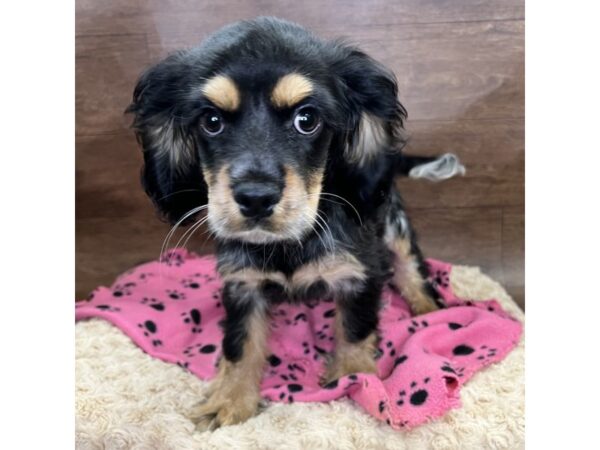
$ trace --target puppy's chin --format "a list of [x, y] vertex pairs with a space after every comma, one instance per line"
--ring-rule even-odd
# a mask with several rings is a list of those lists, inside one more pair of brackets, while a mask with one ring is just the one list
[[311, 229], [311, 224], [306, 220], [301, 222], [289, 221], [276, 227], [269, 221], [262, 221], [258, 223], [241, 223], [238, 221], [231, 222], [215, 215], [211, 215], [209, 209], [208, 220], [209, 228], [217, 238], [228, 240], [235, 240], [255, 244], [266, 244], [278, 242], [299, 242]]

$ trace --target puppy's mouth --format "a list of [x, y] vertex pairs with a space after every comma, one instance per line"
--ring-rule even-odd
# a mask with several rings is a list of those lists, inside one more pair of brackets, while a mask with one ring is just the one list
[[210, 229], [218, 238], [234, 240], [257, 244], [263, 244], [282, 241], [300, 241], [314, 226], [317, 215], [323, 172], [319, 171], [305, 180], [292, 169], [285, 167], [285, 178], [283, 188], [275, 189], [272, 185], [249, 182], [240, 187], [232, 185], [227, 174], [227, 167], [223, 167], [212, 179], [214, 183], [209, 183], [208, 221]]

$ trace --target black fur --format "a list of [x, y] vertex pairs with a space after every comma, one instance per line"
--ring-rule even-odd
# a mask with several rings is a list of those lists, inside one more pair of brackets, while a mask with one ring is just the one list
[[[227, 267], [228, 271], [247, 268], [280, 272], [289, 277], [299, 268], [335, 250], [351, 253], [366, 269], [367, 280], [356, 283], [353, 290], [340, 293], [326, 292], [324, 280], [317, 280], [303, 292], [292, 292], [288, 300], [301, 301], [312, 295], [338, 294], [338, 306], [343, 314], [347, 340], [354, 342], [361, 341], [376, 329], [381, 290], [390, 277], [393, 255], [383, 239], [389, 225], [399, 237], [410, 232], [392, 219], [404, 211], [399, 196], [394, 194], [393, 178], [399, 174], [407, 174], [416, 164], [431, 161], [402, 155], [401, 151], [405, 143], [402, 130], [407, 110], [399, 103], [396, 81], [392, 73], [358, 49], [338, 41], [323, 41], [295, 24], [271, 18], [235, 23], [215, 33], [197, 48], [176, 53], [144, 73], [138, 82], [129, 111], [135, 115], [133, 125], [144, 152], [143, 185], [164, 218], [173, 223], [189, 211], [207, 202], [207, 187], [202, 171], [214, 173], [226, 164], [233, 166], [230, 172], [232, 184], [248, 180], [281, 184], [283, 164], [290, 166], [304, 179], [324, 168], [323, 191], [318, 207], [330, 230], [330, 236], [318, 228], [304, 233], [300, 242], [289, 240], [260, 244], [217, 236], [217, 251], [220, 268]], [[247, 334], [246, 319], [259, 304], [281, 298], [284, 288], [268, 281], [253, 291], [243, 284], [226, 284], [224, 298], [226, 312], [224, 354], [232, 362], [241, 358], [243, 342]], [[277, 110], [270, 107], [267, 94], [282, 76], [291, 72], [303, 73], [313, 81], [314, 93], [304, 102], [317, 109], [324, 125], [313, 137], [301, 136], [290, 127], [296, 108]], [[245, 94], [240, 110], [233, 113], [221, 112], [229, 130], [214, 138], [200, 132], [199, 121], [214, 106], [201, 94], [202, 83], [218, 73], [232, 78]], [[382, 130], [376, 151], [359, 159], [351, 151], [361, 140], [365, 114], [375, 120]], [[419, 263], [419, 269], [424, 279], [429, 274], [413, 235], [410, 231], [411, 251]]]

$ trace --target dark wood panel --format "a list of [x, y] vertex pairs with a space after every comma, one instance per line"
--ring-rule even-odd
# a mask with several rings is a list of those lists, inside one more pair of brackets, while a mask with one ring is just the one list
[[76, 134], [81, 135], [114, 133], [127, 129], [128, 121], [123, 112], [130, 102], [135, 83], [140, 73], [149, 63], [145, 35], [113, 35], [111, 36], [80, 36], [76, 38]]
[[[102, 217], [78, 219], [76, 227], [77, 238], [76, 247], [76, 298], [81, 299], [86, 297], [92, 289], [100, 285], [110, 285], [116, 276], [134, 266], [148, 261], [158, 259], [162, 244], [170, 228], [168, 225], [158, 221], [152, 212], [144, 214], [138, 214], [134, 216], [108, 217]], [[213, 243], [207, 239], [208, 235], [205, 228], [200, 228], [192, 237], [186, 247], [200, 254], [210, 253], [214, 251]], [[174, 246], [186, 230], [181, 228], [172, 239], [170, 247]]]
[[502, 262], [505, 281], [505, 287], [509, 293], [524, 310], [525, 306], [525, 218], [524, 207], [504, 207], [503, 212], [502, 239]]
[[445, 208], [412, 210], [411, 205], [408, 201], [409, 216], [417, 233], [421, 247], [426, 256], [447, 261], [456, 264], [478, 266], [484, 272], [500, 282], [504, 282], [504, 273], [500, 263], [502, 256], [502, 208]]
[[438, 183], [420, 180], [402, 179], [398, 185], [404, 197], [416, 208], [482, 206], [523, 205], [524, 201], [524, 123], [520, 120], [471, 121], [467, 120], [440, 122], [420, 121], [408, 123], [410, 142], [405, 151], [414, 154], [427, 155], [453, 152], [460, 157], [467, 170], [466, 175]]
[[92, 0], [78, 0], [76, 4], [77, 34], [101, 34], [147, 32], [157, 31], [161, 34], [179, 31], [198, 33], [208, 33], [229, 22], [265, 15], [278, 16], [311, 27], [327, 28], [343, 26], [347, 28], [366, 24], [373, 26], [419, 23], [522, 19], [524, 15], [524, 6], [521, 0], [464, 0], [458, 1], [436, 0], [404, 0], [400, 1], [378, 0], [341, 0], [324, 2], [320, 0], [263, 0], [259, 1], [237, 0], [222, 0], [217, 2], [190, 0], [109, 0], [100, 2]]
[[117, 218], [125, 216], [135, 217], [137, 214], [141, 219], [152, 211], [152, 206], [142, 189], [140, 181], [140, 170], [142, 163], [142, 156], [133, 133], [129, 131], [121, 134], [101, 136], [80, 137], [76, 138], [76, 210], [78, 219], [85, 219], [97, 217], [108, 218]]
[[[406, 106], [411, 120], [439, 120], [518, 118], [524, 117], [524, 21], [509, 21], [504, 22], [449, 23], [374, 27], [370, 25], [359, 25], [349, 28], [338, 23], [336, 27], [315, 28], [316, 33], [324, 37], [349, 36], [349, 41], [356, 44], [394, 71], [398, 79], [402, 104]], [[201, 40], [203, 33], [178, 31], [174, 33], [148, 33], [148, 43], [151, 60], [157, 61], [175, 50], [193, 46]]]

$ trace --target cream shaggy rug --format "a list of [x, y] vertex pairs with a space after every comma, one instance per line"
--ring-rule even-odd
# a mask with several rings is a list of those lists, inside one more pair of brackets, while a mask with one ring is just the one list
[[[76, 324], [76, 449], [311, 449], [519, 449], [524, 448], [524, 339], [503, 361], [476, 374], [461, 390], [462, 407], [451, 411], [442, 418], [408, 432], [395, 430], [369, 416], [347, 399], [326, 404], [272, 404], [261, 414], [241, 425], [222, 428], [212, 432], [197, 433], [185, 414], [200, 397], [206, 383], [176, 366], [151, 358], [140, 350], [129, 338], [107, 322], [96, 319]], [[465, 298], [484, 299], [495, 298], [514, 316], [523, 321], [524, 315], [500, 285], [481, 273], [478, 268], [453, 266], [452, 286], [457, 294]]]

